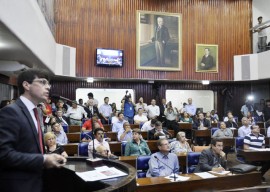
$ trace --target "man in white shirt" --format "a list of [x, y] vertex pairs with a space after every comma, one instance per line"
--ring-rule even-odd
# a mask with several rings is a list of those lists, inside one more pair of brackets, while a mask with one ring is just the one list
[[75, 99], [72, 103], [72, 107], [68, 108], [67, 113], [64, 115], [70, 118], [70, 125], [81, 125], [82, 119], [84, 114], [84, 117], [87, 117], [87, 114], [83, 107], [79, 106], [77, 106], [77, 102]]
[[249, 124], [249, 120], [245, 117], [243, 117], [242, 120], [242, 125], [238, 130], [238, 137], [244, 137], [249, 134], [251, 133], [251, 129]]
[[98, 100], [96, 99], [94, 99], [93, 93], [89, 92], [91, 93], [88, 93], [88, 97], [89, 101], [91, 99], [93, 99], [94, 103], [94, 106], [97, 107], [98, 107]]
[[157, 121], [157, 119], [152, 119], [148, 121], [144, 123], [144, 124], [141, 129], [141, 131], [147, 131], [147, 132], [155, 128], [155, 124]]
[[148, 118], [151, 119], [156, 119], [160, 114], [160, 110], [159, 106], [156, 105], [156, 100], [154, 99], [151, 100], [151, 106], [150, 104], [147, 108], [148, 112]]
[[143, 109], [141, 108], [139, 109], [138, 110], [138, 114], [134, 116], [134, 124], [137, 124], [142, 125], [149, 120], [147, 118], [144, 114], [143, 116]]
[[137, 102], [135, 109], [137, 113], [139, 109], [142, 109], [143, 113], [143, 115], [147, 116], [147, 104], [145, 103], [143, 103], [143, 97], [140, 97], [139, 100], [138, 104]]
[[112, 112], [112, 108], [109, 104], [109, 97], [105, 97], [104, 100], [104, 104], [101, 105], [99, 109], [100, 116], [102, 117], [101, 120], [103, 124], [109, 124], [109, 120], [111, 116]]
[[196, 108], [192, 103], [192, 98], [188, 98], [188, 103], [185, 107], [185, 111], [191, 116], [189, 117], [193, 117], [194, 116], [196, 112]]
[[267, 35], [266, 28], [270, 26], [266, 25], [262, 25], [262, 21], [263, 17], [261, 16], [259, 17], [258, 18], [258, 25], [259, 25], [257, 29], [255, 30], [254, 31], [254, 32], [258, 32], [258, 53], [265, 51], [266, 51], [267, 43]]

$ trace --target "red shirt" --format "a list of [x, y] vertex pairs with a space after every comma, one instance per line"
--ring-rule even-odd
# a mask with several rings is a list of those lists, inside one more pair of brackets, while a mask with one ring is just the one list
[[[86, 121], [85, 122], [82, 127], [86, 128], [86, 130], [92, 131], [92, 119], [90, 119]], [[99, 119], [97, 122], [100, 126], [100, 128], [104, 129], [104, 128], [101, 122], [100, 121]]]

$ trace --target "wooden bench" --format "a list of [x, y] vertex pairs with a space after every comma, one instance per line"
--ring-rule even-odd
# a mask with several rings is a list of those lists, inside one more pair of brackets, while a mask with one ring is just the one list
[[81, 126], [77, 125], [70, 125], [69, 128], [69, 133], [80, 132], [81, 132]]
[[79, 143], [70, 143], [68, 144], [62, 145], [64, 149], [69, 156], [78, 156], [78, 147]]
[[111, 139], [111, 141], [118, 141], [117, 136], [118, 133], [116, 132], [106, 132], [105, 134], [107, 137]]
[[192, 130], [192, 123], [178, 123], [180, 130]]
[[111, 130], [111, 125], [105, 124], [106, 125], [103, 125], [105, 133], [106, 132], [110, 132]]
[[79, 132], [74, 133], [76, 132], [72, 133], [68, 133], [66, 134], [68, 139], [68, 142], [71, 143], [79, 143], [81, 140], [81, 133]]

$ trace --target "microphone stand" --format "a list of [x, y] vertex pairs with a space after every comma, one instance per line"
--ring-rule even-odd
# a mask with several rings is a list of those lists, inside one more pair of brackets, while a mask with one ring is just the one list
[[157, 161], [161, 162], [161, 163], [172, 170], [174, 175], [173, 177], [175, 182], [176, 181], [176, 177], [174, 169], [173, 169], [169, 166], [163, 162], [161, 161], [160, 160], [157, 156], [154, 156], [155, 159], [157, 159]]
[[93, 141], [93, 150], [92, 155], [94, 160], [96, 157], [95, 152], [94, 139]]

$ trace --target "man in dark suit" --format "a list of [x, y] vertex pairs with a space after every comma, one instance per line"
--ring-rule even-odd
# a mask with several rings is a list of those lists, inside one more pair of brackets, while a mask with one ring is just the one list
[[[202, 130], [206, 130], [210, 128], [211, 124], [210, 126], [210, 121], [204, 118], [204, 114], [203, 113], [199, 113], [198, 115], [198, 119], [194, 120], [194, 122], [192, 126], [193, 129], [198, 131]], [[196, 137], [196, 143], [199, 145], [209, 145], [211, 137], [208, 138], [204, 137]]]
[[163, 103], [159, 106], [160, 110], [160, 114], [159, 119], [164, 125], [165, 127], [166, 116], [165, 118], [164, 112], [167, 107], [166, 100], [164, 97], [161, 102]]
[[56, 122], [60, 123], [62, 125], [69, 125], [69, 122], [67, 117], [65, 116], [63, 116], [63, 111], [60, 109], [59, 108], [56, 112]]
[[157, 24], [158, 24], [156, 28], [155, 35], [155, 37], [151, 40], [155, 41], [155, 45], [156, 53], [157, 62], [158, 66], [166, 65], [165, 64], [165, 50], [167, 43], [170, 38], [168, 30], [168, 28], [164, 26], [164, 21], [162, 17], [158, 17], [157, 20]]
[[221, 172], [225, 170], [227, 166], [226, 156], [224, 152], [222, 151], [223, 149], [223, 141], [218, 139], [213, 139], [211, 142], [211, 148], [206, 149], [202, 151], [201, 156], [200, 154], [199, 162], [195, 170], [195, 172], [204, 172], [208, 171]]
[[46, 100], [49, 95], [50, 85], [46, 76], [39, 70], [28, 70], [22, 72], [18, 77], [18, 88], [21, 95], [19, 99], [14, 103], [0, 110], [0, 180], [1, 192], [24, 192], [29, 191], [38, 192], [42, 192], [42, 175], [44, 168], [62, 167], [65, 163], [66, 159], [60, 155], [54, 154], [43, 154], [44, 150], [43, 138], [36, 107], [38, 103]]
[[148, 132], [148, 140], [157, 140], [164, 137], [165, 138], [171, 138], [172, 136], [167, 130], [167, 129], [162, 127], [162, 123], [159, 121], [158, 120], [155, 124], [155, 128], [149, 131]]
[[87, 107], [85, 107], [85, 111], [87, 112], [87, 116], [88, 118], [92, 118], [94, 115], [100, 118], [101, 118], [101, 116], [98, 109], [94, 104], [94, 100], [93, 99], [89, 99], [87, 102]]

